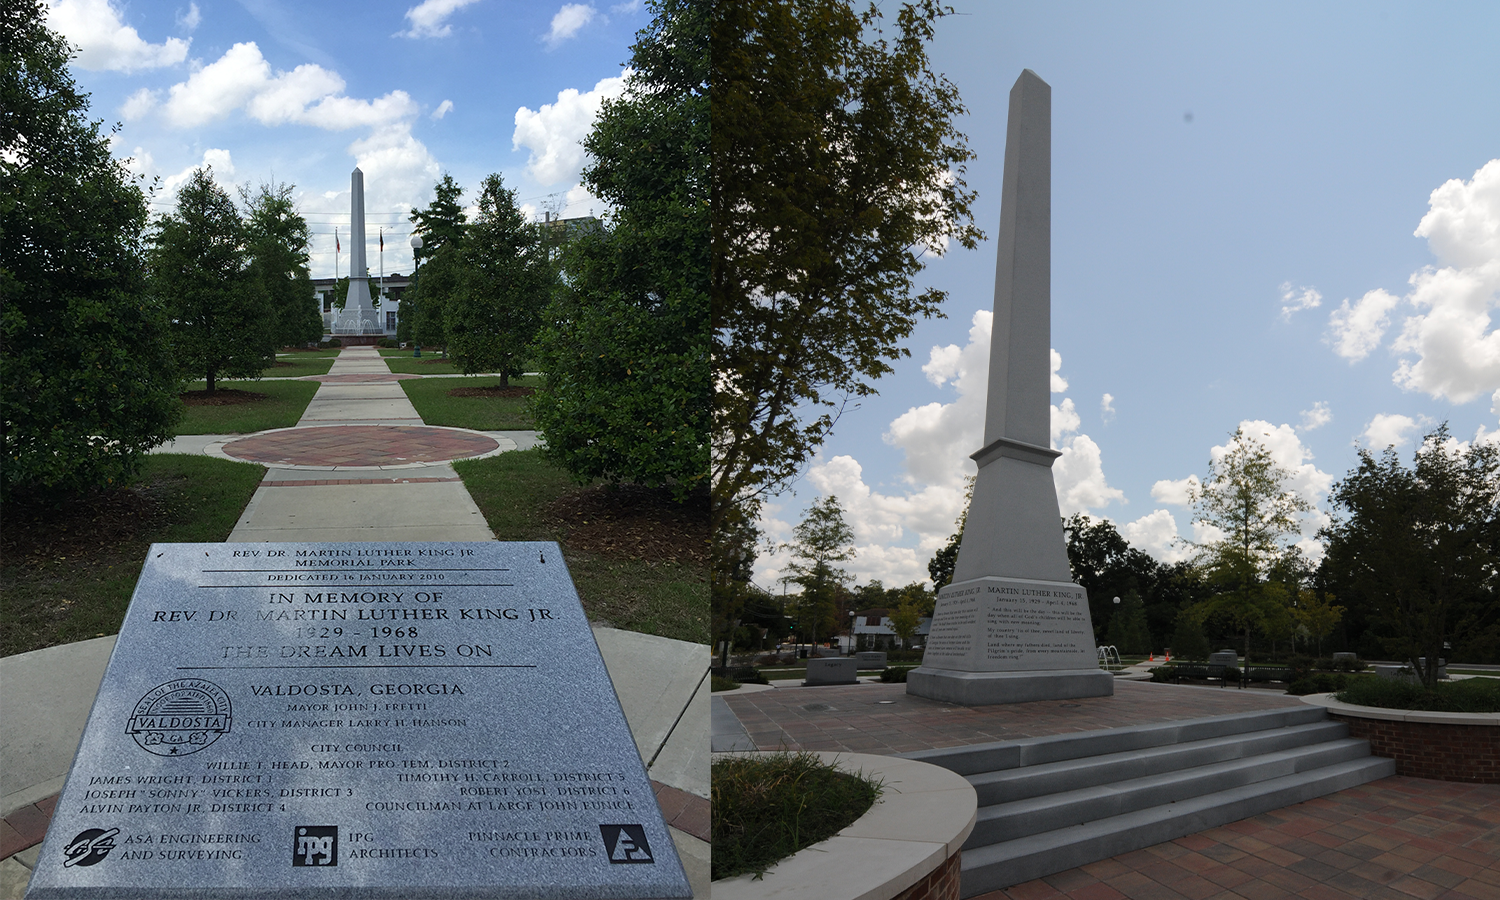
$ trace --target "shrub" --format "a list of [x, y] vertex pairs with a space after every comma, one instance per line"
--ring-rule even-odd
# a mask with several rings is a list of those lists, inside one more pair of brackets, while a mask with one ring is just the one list
[[1500, 679], [1488, 678], [1476, 678], [1437, 684], [1434, 690], [1427, 690], [1420, 682], [1371, 677], [1350, 680], [1335, 698], [1345, 703], [1382, 708], [1448, 712], [1485, 713], [1500, 712]]
[[377, 342], [378, 347], [390, 349], [394, 349], [398, 348], [398, 343], [394, 339], [388, 338], [380, 338]]
[[880, 795], [882, 786], [866, 777], [841, 771], [810, 753], [734, 756], [714, 760], [711, 771], [711, 797], [712, 879], [717, 880], [751, 872], [761, 874], [774, 863], [833, 835], [862, 816]]
[[906, 683], [908, 674], [913, 667], [887, 667], [881, 672], [880, 677], [881, 681], [885, 683]]
[[711, 692], [721, 692], [737, 690], [741, 686], [740, 682], [731, 679], [714, 675], [711, 678]]

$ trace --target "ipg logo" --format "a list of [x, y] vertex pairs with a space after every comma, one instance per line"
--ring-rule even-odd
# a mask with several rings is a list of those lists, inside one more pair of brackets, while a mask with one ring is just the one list
[[292, 866], [312, 866], [317, 867], [336, 866], [338, 861], [338, 826], [300, 826], [295, 829]]

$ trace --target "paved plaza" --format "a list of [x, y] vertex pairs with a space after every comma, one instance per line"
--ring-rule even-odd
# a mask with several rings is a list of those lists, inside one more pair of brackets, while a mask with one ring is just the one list
[[[979, 900], [1121, 900], [1267, 900], [1285, 898], [1412, 900], [1500, 900], [1500, 785], [1463, 784], [1395, 776], [981, 896]], [[712, 726], [714, 751], [773, 750], [841, 751], [887, 755], [1303, 705], [1300, 698], [1270, 691], [1117, 681], [1115, 696], [967, 708], [908, 695], [903, 684], [804, 687], [791, 680], [712, 696]]]

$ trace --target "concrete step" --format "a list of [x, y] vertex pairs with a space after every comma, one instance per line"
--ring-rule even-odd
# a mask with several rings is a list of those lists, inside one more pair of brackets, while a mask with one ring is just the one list
[[1241, 785], [1065, 827], [1040, 832], [963, 851], [960, 897], [971, 897], [1198, 832], [1395, 774], [1395, 762], [1389, 759], [1366, 756]]
[[1326, 720], [1307, 724], [1127, 751], [970, 775], [966, 779], [974, 786], [981, 807], [1134, 779], [1345, 738], [1348, 730], [1343, 723]]
[[1061, 829], [1157, 806], [1181, 802], [1257, 783], [1370, 757], [1367, 741], [1343, 738], [1204, 764], [1189, 764], [1175, 770], [982, 807], [978, 813], [976, 825], [964, 847], [965, 851], [1046, 831]]
[[1320, 722], [1327, 719], [1322, 708], [1304, 705], [1246, 713], [992, 743], [909, 753], [902, 756], [941, 766], [966, 776], [1074, 759], [1095, 757]]

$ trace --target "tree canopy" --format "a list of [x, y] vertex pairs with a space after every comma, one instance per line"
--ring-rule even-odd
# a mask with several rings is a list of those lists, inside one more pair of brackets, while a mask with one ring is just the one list
[[1377, 456], [1362, 448], [1359, 465], [1334, 486], [1331, 497], [1340, 517], [1323, 532], [1328, 544], [1324, 568], [1349, 596], [1373, 611], [1388, 650], [1417, 667], [1418, 674], [1429, 687], [1436, 681], [1438, 660], [1446, 656], [1445, 643], [1494, 629], [1500, 618], [1496, 595], [1500, 557], [1500, 447], [1476, 441], [1463, 448], [1450, 439], [1446, 425], [1425, 437], [1407, 468], [1392, 447]]
[[1287, 485], [1292, 473], [1275, 462], [1266, 446], [1238, 429], [1222, 457], [1210, 461], [1208, 477], [1191, 491], [1195, 521], [1209, 526], [1218, 536], [1196, 544], [1199, 562], [1220, 591], [1195, 605], [1192, 613], [1200, 622], [1209, 617], [1226, 617], [1245, 635], [1245, 657], [1249, 658], [1251, 628], [1274, 628], [1289, 606], [1284, 579], [1264, 579], [1287, 554], [1287, 540], [1298, 531], [1297, 515], [1313, 508]]
[[500, 373], [503, 385], [521, 373], [541, 321], [541, 313], [549, 299], [555, 274], [537, 225], [526, 222], [516, 203], [514, 190], [505, 188], [500, 175], [489, 175], [481, 186], [477, 218], [469, 225], [460, 251], [462, 263], [456, 289], [446, 304], [444, 316], [449, 355], [465, 373]]
[[610, 205], [603, 227], [578, 229], [563, 252], [561, 281], [537, 338], [537, 360], [549, 388], [533, 396], [532, 411], [548, 454], [580, 479], [598, 478], [669, 487], [683, 499], [707, 482], [712, 392], [710, 387], [708, 325], [709, 3], [699, 0], [658, 0], [653, 21], [639, 33], [632, 51], [632, 74], [620, 99], [605, 102], [585, 146], [592, 160], [582, 177], [587, 188]]
[[268, 298], [272, 317], [271, 336], [275, 346], [291, 346], [319, 340], [323, 332], [323, 321], [310, 278], [308, 248], [310, 234], [307, 222], [298, 212], [292, 194], [294, 185], [264, 183], [253, 194], [247, 186], [241, 190], [241, 199], [246, 208], [244, 223], [252, 276], [258, 281]]
[[405, 331], [409, 328], [410, 338], [421, 344], [432, 346], [446, 346], [445, 308], [447, 302], [457, 290], [462, 269], [459, 252], [467, 226], [467, 215], [459, 201], [464, 189], [446, 172], [434, 187], [434, 199], [426, 209], [413, 211], [409, 220], [414, 224], [413, 233], [422, 237], [423, 246], [414, 250], [415, 271], [410, 286], [403, 294], [399, 318]]
[[33, 490], [78, 491], [115, 484], [131, 474], [146, 450], [165, 441], [180, 411], [175, 368], [167, 340], [167, 319], [161, 306], [146, 290], [140, 235], [148, 218], [143, 192], [110, 153], [108, 137], [89, 116], [87, 95], [79, 92], [67, 67], [70, 51], [64, 39], [44, 26], [44, 7], [32, 0], [5, 0], [0, 5], [0, 180], [0, 379], [0, 421], [4, 421], [0, 495]]
[[837, 626], [833, 616], [837, 594], [849, 577], [847, 572], [835, 564], [851, 559], [856, 555], [853, 532], [845, 520], [843, 508], [835, 495], [828, 495], [810, 506], [803, 519], [793, 530], [795, 540], [782, 546], [791, 551], [787, 580], [803, 587], [795, 602], [799, 620], [804, 628], [814, 634], [830, 635]]
[[211, 168], [197, 168], [177, 193], [175, 210], [160, 217], [151, 240], [149, 259], [152, 289], [165, 304], [172, 320], [171, 333], [174, 354], [184, 372], [203, 376], [212, 395], [219, 377], [256, 378], [274, 359], [271, 305], [263, 284], [251, 271], [247, 229], [230, 195], [213, 181]]
[[848, 0], [745, 0], [717, 5], [712, 40], [712, 323], [715, 397], [712, 475], [715, 520], [784, 488], [825, 439], [847, 400], [873, 393], [872, 381], [891, 370], [890, 361], [910, 354], [902, 344], [918, 318], [939, 315], [945, 292], [913, 285], [926, 253], [941, 253], [950, 240], [972, 250], [983, 234], [973, 225], [963, 166], [973, 156], [953, 123], [964, 111], [954, 84], [930, 70], [925, 50], [944, 11], [935, 0], [917, 0], [899, 7], [893, 36], [881, 32], [878, 5], [859, 13]]

